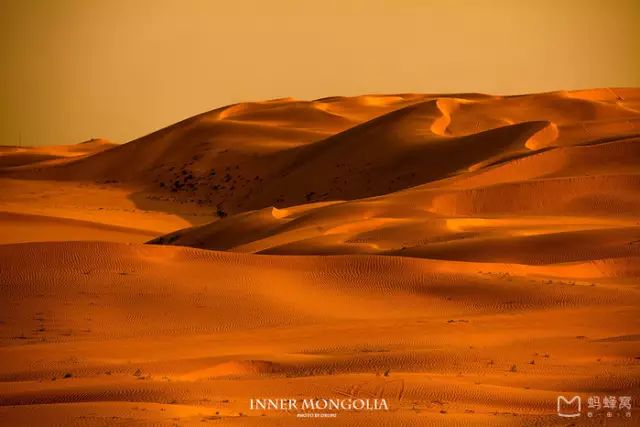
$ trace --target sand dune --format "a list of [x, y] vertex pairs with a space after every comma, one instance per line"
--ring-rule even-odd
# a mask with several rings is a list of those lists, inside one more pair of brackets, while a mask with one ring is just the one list
[[0, 169], [29, 165], [33, 166], [35, 164], [39, 166], [61, 163], [63, 160], [83, 156], [94, 154], [116, 146], [117, 145], [102, 139], [93, 139], [74, 145], [46, 146], [42, 147], [0, 146]]
[[[224, 425], [422, 425], [567, 426], [567, 420], [556, 415], [557, 395], [637, 396], [640, 389], [640, 317], [640, 89], [603, 89], [515, 96], [472, 94], [403, 94], [324, 98], [311, 101], [288, 99], [243, 103], [212, 110], [117, 147], [100, 141], [62, 147], [2, 148], [0, 159], [0, 425], [198, 425], [209, 422]], [[340, 411], [334, 419], [300, 420], [287, 411], [251, 411], [249, 398], [308, 397], [387, 398], [391, 409], [383, 412]], [[639, 416], [634, 406], [631, 421], [622, 415], [607, 420], [606, 425], [628, 425]]]
[[[249, 415], [246, 405], [247, 392], [270, 396], [344, 392], [364, 396], [372, 393], [389, 399], [395, 410], [384, 414], [340, 414], [339, 423], [400, 422], [409, 426], [436, 423], [457, 425], [474, 413], [467, 422], [512, 425], [514, 415], [519, 423], [561, 424], [549, 416], [558, 392], [602, 389], [610, 393], [627, 393], [640, 387], [635, 340], [606, 341], [609, 337], [638, 333], [637, 305], [640, 297], [636, 289], [591, 278], [575, 283], [549, 277], [543, 268], [528, 274], [503, 272], [510, 266], [492, 263], [456, 263], [388, 257], [262, 257], [166, 247], [96, 243], [33, 243], [1, 246], [2, 270], [2, 355], [0, 409], [6, 419], [25, 420], [24, 405], [29, 405], [31, 416], [47, 416], [58, 404], [80, 417], [90, 408], [96, 423], [129, 419], [169, 423], [174, 417], [191, 424], [215, 415], [229, 423], [243, 423], [240, 414]], [[270, 415], [262, 423], [276, 422], [287, 414]], [[615, 309], [617, 324], [613, 332], [608, 320]], [[29, 269], [30, 259], [39, 259], [39, 269]], [[136, 402], [139, 412], [132, 415], [130, 402]], [[557, 321], [563, 328], [548, 328]]]
[[50, 216], [4, 212], [0, 212], [0, 244], [48, 241], [95, 240], [130, 242], [143, 242], [158, 233], [155, 231], [117, 226], [109, 224]]
[[194, 200], [233, 213], [273, 206], [282, 207], [327, 200], [348, 200], [380, 195], [488, 167], [496, 163], [535, 154], [539, 151], [640, 135], [640, 113], [634, 109], [640, 93], [637, 89], [604, 89], [592, 91], [562, 92], [508, 97], [468, 94], [442, 95], [373, 95], [350, 98], [327, 98], [313, 101], [279, 100], [239, 104], [204, 113], [113, 149], [69, 163], [47, 167], [26, 167], [1, 173], [15, 178], [93, 181], [116, 181], [139, 187], [144, 194], [152, 193], [182, 201]]

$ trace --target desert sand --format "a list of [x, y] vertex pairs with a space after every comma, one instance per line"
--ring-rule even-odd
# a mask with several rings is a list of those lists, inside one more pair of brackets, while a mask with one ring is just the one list
[[[120, 146], [99, 140], [71, 146], [3, 147], [0, 154], [0, 425], [314, 425], [497, 426], [636, 425], [640, 387], [640, 89], [603, 89], [504, 97], [481, 94], [406, 94], [324, 98], [312, 101], [282, 99], [233, 105], [206, 112]], [[389, 411], [338, 411], [332, 419], [299, 419], [295, 412], [250, 410], [250, 398], [387, 398]], [[588, 396], [633, 396], [631, 418], [617, 410], [607, 419], [604, 409], [587, 418]], [[583, 416], [569, 420], [556, 415], [557, 396], [582, 396]]]

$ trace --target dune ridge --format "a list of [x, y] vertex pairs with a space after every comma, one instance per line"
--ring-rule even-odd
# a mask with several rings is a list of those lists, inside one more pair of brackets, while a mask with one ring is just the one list
[[[640, 97], [638, 89], [603, 89], [589, 91], [561, 92], [507, 97], [471, 94], [433, 95], [424, 94], [370, 95], [350, 98], [340, 97], [303, 101], [287, 99], [239, 104], [216, 109], [188, 119], [128, 143], [85, 158], [46, 167], [25, 166], [0, 170], [2, 174], [16, 178], [62, 180], [99, 181], [113, 180], [139, 187], [141, 196], [137, 203], [144, 205], [148, 193], [220, 207], [228, 214], [272, 206], [283, 207], [318, 201], [353, 199], [379, 195], [443, 179], [450, 175], [487, 167], [499, 162], [534, 154], [541, 150], [577, 145], [606, 138], [618, 139], [640, 133], [639, 113], [632, 108]], [[456, 159], [459, 167], [443, 167], [441, 158]], [[545, 122], [534, 136], [527, 127], [535, 128], [534, 123]], [[311, 158], [316, 161], [301, 168], [300, 163]], [[523, 132], [523, 140], [510, 132], [515, 132]], [[483, 139], [492, 139], [491, 149]], [[469, 150], [478, 154], [458, 154]]]

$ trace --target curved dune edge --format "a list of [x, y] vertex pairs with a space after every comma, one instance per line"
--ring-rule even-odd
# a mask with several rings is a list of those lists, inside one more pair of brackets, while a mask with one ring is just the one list
[[436, 106], [440, 111], [442, 115], [438, 118], [434, 120], [431, 126], [431, 131], [436, 134], [441, 135], [445, 135], [448, 127], [451, 122], [451, 115], [458, 107], [461, 101], [457, 99], [453, 98], [440, 98], [436, 100]]
[[550, 123], [527, 140], [525, 147], [531, 150], [538, 150], [545, 147], [552, 145], [554, 141], [556, 141], [559, 135], [558, 126], [554, 123], [550, 122]]

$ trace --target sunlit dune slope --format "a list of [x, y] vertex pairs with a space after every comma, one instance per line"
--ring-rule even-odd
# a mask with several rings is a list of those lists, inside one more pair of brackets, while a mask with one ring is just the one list
[[181, 228], [210, 221], [214, 217], [210, 208], [193, 204], [183, 204], [161, 199], [150, 200], [144, 209], [137, 206], [130, 196], [136, 189], [126, 185], [65, 181], [22, 180], [5, 178], [0, 181], [0, 244], [39, 241], [97, 240], [125, 242], [142, 242], [159, 235]]

